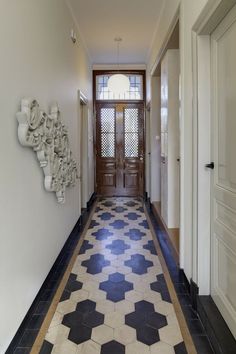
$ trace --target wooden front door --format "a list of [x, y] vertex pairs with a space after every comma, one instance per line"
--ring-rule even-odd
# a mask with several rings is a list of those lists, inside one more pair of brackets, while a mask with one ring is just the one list
[[134, 196], [143, 195], [144, 182], [143, 178], [144, 162], [144, 107], [142, 103], [98, 103], [96, 106], [96, 172], [97, 194], [107, 196]]

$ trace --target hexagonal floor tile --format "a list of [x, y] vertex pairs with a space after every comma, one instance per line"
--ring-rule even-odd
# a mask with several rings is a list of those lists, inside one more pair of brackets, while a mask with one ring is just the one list
[[125, 345], [132, 343], [136, 341], [136, 331], [132, 328], [126, 325], [122, 325], [114, 330], [114, 336], [115, 340]]
[[101, 354], [112, 354], [110, 353], [117, 354], [125, 354], [125, 346], [120, 343], [116, 342], [114, 340], [102, 345], [101, 350]]
[[100, 325], [92, 330], [92, 335], [91, 339], [100, 344], [104, 344], [110, 341], [114, 338], [113, 330], [112, 328], [105, 325]]
[[105, 315], [104, 324], [108, 325], [109, 327], [116, 328], [121, 326], [125, 323], [125, 319], [124, 315], [119, 312], [115, 311], [114, 312], [110, 312]]

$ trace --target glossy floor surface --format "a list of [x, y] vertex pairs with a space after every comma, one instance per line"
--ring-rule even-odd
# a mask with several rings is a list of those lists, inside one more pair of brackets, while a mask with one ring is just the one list
[[123, 198], [108, 198], [99, 201], [88, 230], [85, 235], [84, 240], [53, 318], [51, 322], [40, 352], [42, 354], [52, 353], [65, 354], [122, 354], [187, 354], [178, 322], [166, 283], [158, 255], [155, 248], [152, 236], [141, 202], [135, 199]]

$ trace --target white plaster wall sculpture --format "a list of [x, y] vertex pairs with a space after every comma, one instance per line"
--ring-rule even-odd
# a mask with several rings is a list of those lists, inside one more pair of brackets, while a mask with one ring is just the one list
[[44, 183], [46, 191], [55, 192], [59, 203], [64, 203], [65, 199], [65, 189], [70, 186], [74, 186], [78, 177], [76, 162], [72, 157], [72, 153], [69, 147], [69, 141], [67, 129], [61, 120], [59, 109], [56, 103], [51, 105], [50, 110], [50, 114], [46, 114], [43, 110], [41, 110], [37, 101], [29, 98], [21, 100], [21, 111], [17, 113], [17, 119], [19, 124], [18, 129], [18, 137], [21, 145], [28, 147], [32, 147], [36, 154], [45, 176]]

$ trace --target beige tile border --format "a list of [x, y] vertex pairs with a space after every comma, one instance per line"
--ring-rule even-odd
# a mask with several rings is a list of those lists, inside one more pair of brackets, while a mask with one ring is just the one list
[[62, 294], [67, 282], [72, 269], [81, 247], [84, 239], [95, 211], [95, 209], [97, 205], [97, 201], [96, 201], [90, 213], [89, 218], [82, 233], [82, 234], [74, 251], [71, 259], [67, 268], [54, 297], [47, 313], [38, 334], [31, 350], [30, 354], [37, 354], [39, 353], [41, 348], [47, 332], [53, 317]]
[[156, 237], [155, 231], [149, 216], [145, 205], [144, 204], [144, 209], [147, 220], [151, 231], [155, 247], [163, 270], [164, 279], [165, 278], [170, 295], [174, 308], [179, 324], [183, 339], [185, 343], [188, 354], [197, 354], [197, 352], [187, 325], [183, 312], [176, 293], [173, 283], [171, 279], [170, 274], [165, 261], [159, 242], [157, 238]]

